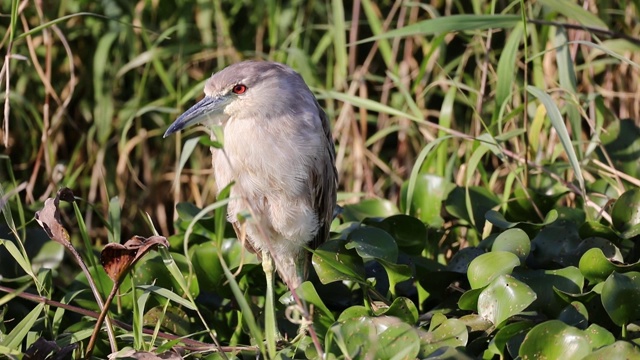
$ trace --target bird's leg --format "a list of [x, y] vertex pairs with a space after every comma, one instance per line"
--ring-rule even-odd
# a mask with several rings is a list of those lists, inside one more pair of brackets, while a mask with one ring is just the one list
[[276, 348], [276, 342], [280, 337], [277, 327], [276, 320], [274, 294], [273, 279], [274, 271], [273, 260], [268, 251], [264, 250], [262, 252], [262, 266], [265, 273], [267, 285], [267, 289], [265, 305], [265, 327], [267, 347], [269, 353], [269, 357], [272, 358], [275, 356]]

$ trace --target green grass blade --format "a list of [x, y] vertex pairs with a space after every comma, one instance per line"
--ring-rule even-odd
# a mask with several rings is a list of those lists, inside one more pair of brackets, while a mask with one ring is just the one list
[[399, 29], [391, 30], [379, 35], [360, 40], [355, 44], [360, 44], [383, 39], [388, 39], [398, 37], [405, 37], [421, 35], [435, 35], [443, 33], [459, 31], [481, 30], [501, 28], [512, 28], [522, 21], [519, 15], [476, 15], [462, 14], [442, 17], [421, 21], [404, 27]]
[[598, 17], [592, 13], [586, 10], [580, 5], [574, 1], [568, 0], [538, 0], [539, 3], [563, 15], [569, 19], [575, 20], [583, 25], [603, 29], [608, 29], [607, 25]]
[[0, 345], [12, 349], [18, 348], [24, 339], [27, 334], [29, 333], [41, 314], [45, 304], [40, 302], [35, 308], [28, 313], [14, 328], [10, 333], [6, 335]]
[[584, 194], [584, 178], [582, 174], [579, 162], [576, 154], [567, 128], [562, 118], [560, 111], [550, 96], [543, 91], [532, 86], [527, 86], [527, 91], [540, 100], [546, 109], [552, 125], [556, 131], [567, 156], [576, 178], [579, 183], [581, 189]]

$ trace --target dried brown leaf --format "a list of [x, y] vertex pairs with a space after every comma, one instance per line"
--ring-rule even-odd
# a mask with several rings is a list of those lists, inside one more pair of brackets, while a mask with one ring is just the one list
[[71, 190], [67, 188], [61, 188], [58, 192], [55, 198], [49, 198], [45, 200], [45, 204], [42, 210], [35, 213], [35, 218], [40, 225], [51, 239], [66, 246], [69, 244], [69, 235], [68, 233], [61, 223], [60, 217], [59, 204], [60, 199], [69, 202], [76, 201]]
[[164, 236], [153, 236], [146, 238], [139, 236], [134, 236], [124, 244], [110, 243], [105, 246], [101, 253], [101, 263], [109, 277], [115, 282], [122, 278], [137, 261], [149, 251], [160, 245], [167, 247], [170, 245]]

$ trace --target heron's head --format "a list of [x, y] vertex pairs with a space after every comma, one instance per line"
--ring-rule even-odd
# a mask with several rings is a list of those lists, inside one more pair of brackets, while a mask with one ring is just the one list
[[177, 118], [175, 122], [165, 131], [164, 138], [191, 125], [199, 123], [211, 125], [218, 124], [224, 125], [227, 120], [240, 119], [252, 119], [258, 121], [265, 121], [282, 118], [282, 115], [291, 114], [302, 111], [315, 103], [315, 98], [300, 75], [289, 67], [280, 63], [255, 61], [245, 61], [230, 66], [212, 75], [205, 85], [205, 97]]

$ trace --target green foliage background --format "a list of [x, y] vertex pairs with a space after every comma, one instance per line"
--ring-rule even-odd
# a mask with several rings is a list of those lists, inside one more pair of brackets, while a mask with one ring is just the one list
[[[81, 358], [96, 320], [83, 310], [98, 310], [86, 277], [58, 243], [50, 240], [31, 219], [62, 186], [72, 189], [77, 199], [72, 207], [61, 202], [62, 222], [70, 233], [70, 244], [82, 254], [104, 298], [113, 285], [100, 266], [97, 252], [106, 244], [156, 232], [169, 238], [170, 250], [144, 257], [123, 283], [111, 309], [120, 348], [163, 352], [177, 347], [168, 334], [189, 337], [183, 345], [188, 353], [204, 350], [207, 357], [227, 357], [275, 356], [271, 344], [262, 347], [263, 275], [256, 259], [245, 252], [224, 223], [224, 196], [216, 200], [205, 128], [195, 128], [173, 138], [161, 139], [170, 121], [200, 97], [209, 74], [244, 59], [265, 59], [287, 63], [303, 75], [330, 117], [336, 143], [342, 213], [334, 222], [332, 240], [314, 253], [314, 274], [298, 295], [313, 307], [311, 335], [278, 345], [278, 356], [285, 357], [389, 358], [596, 358], [622, 352], [632, 358], [637, 352], [638, 294], [639, 153], [638, 52], [638, 1], [367, 1], [64, 1], [47, 3], [12, 0], [0, 4], [1, 84], [4, 120], [0, 132], [0, 242], [0, 289], [8, 295], [1, 298], [0, 351], [20, 358], [40, 339], [51, 341], [52, 353], [79, 342], [71, 352]], [[293, 339], [298, 327], [283, 315], [292, 308], [284, 296], [278, 307], [281, 332]], [[100, 335], [94, 355], [103, 358], [113, 350], [114, 342]]]

